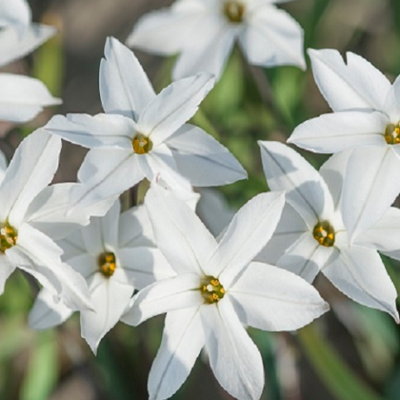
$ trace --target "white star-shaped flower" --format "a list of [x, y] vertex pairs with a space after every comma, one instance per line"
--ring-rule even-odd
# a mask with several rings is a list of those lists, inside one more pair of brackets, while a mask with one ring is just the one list
[[[400, 249], [400, 210], [392, 208], [371, 228], [350, 241], [348, 235], [348, 222], [345, 210], [346, 204], [341, 201], [343, 184], [350, 160], [351, 152], [347, 151], [332, 157], [322, 166], [319, 173], [301, 156], [286, 145], [276, 142], [260, 142], [263, 166], [269, 187], [273, 190], [285, 190], [287, 203], [283, 212], [281, 220], [271, 241], [256, 259], [269, 262], [277, 261], [277, 265], [293, 272], [311, 282], [320, 271], [342, 292], [352, 299], [366, 306], [388, 312], [399, 323], [399, 318], [396, 306], [397, 293], [377, 250], [388, 252]], [[355, 206], [363, 207], [362, 203]], [[361, 219], [358, 224], [364, 224]]]
[[[54, 35], [56, 31], [53, 27], [36, 24], [31, 24], [31, 13], [27, 3], [23, 0], [0, 0], [0, 26], [3, 27], [0, 31], [0, 66], [3, 66], [15, 60], [23, 57]], [[56, 105], [62, 103], [59, 99], [52, 97], [43, 83], [36, 79], [24, 76], [6, 73], [0, 73], [0, 119], [20, 123], [29, 121], [47, 106]]]
[[371, 227], [381, 218], [400, 192], [400, 181], [396, 173], [400, 168], [400, 81], [399, 77], [392, 85], [384, 75], [363, 58], [353, 53], [347, 53], [347, 65], [336, 50], [309, 50], [314, 76], [320, 90], [334, 112], [307, 121], [296, 128], [288, 141], [298, 146], [312, 151], [324, 153], [337, 153], [349, 149], [353, 150], [345, 176], [343, 190], [344, 216], [347, 222], [347, 228], [351, 237], [355, 237], [362, 231]]
[[[64, 251], [63, 260], [84, 277], [88, 284], [91, 297], [93, 310], [81, 310], [81, 333], [95, 354], [102, 338], [120, 319], [130, 301], [135, 289], [141, 289], [157, 280], [167, 278], [173, 275], [173, 271], [161, 253], [155, 246], [152, 239], [152, 231], [145, 207], [140, 206], [124, 212], [120, 216], [120, 208], [118, 200], [103, 218], [92, 218], [90, 224], [79, 231], [62, 240], [58, 243]], [[44, 288], [39, 295], [33, 307], [29, 317], [29, 325], [36, 329], [46, 329], [60, 324], [70, 317], [72, 310], [61, 301], [55, 302], [52, 296]]]
[[257, 195], [238, 211], [219, 243], [211, 234], [191, 209], [171, 194], [158, 187], [153, 187], [147, 194], [145, 201], [153, 227], [156, 243], [174, 270], [175, 276], [158, 282], [140, 291], [134, 299], [132, 307], [123, 318], [124, 322], [135, 326], [158, 314], [167, 313], [162, 343], [150, 372], [148, 387], [150, 400], [163, 400], [173, 395], [187, 378], [202, 348], [206, 347], [212, 369], [221, 386], [232, 395], [241, 400], [255, 400], [260, 398], [264, 383], [264, 375], [261, 355], [245, 330], [244, 325], [270, 331], [293, 330], [301, 327], [323, 314], [328, 308], [315, 289], [301, 278], [284, 270], [252, 260], [270, 238], [280, 217], [284, 202], [284, 194], [276, 192]]
[[106, 58], [102, 60], [100, 75], [100, 90], [103, 107], [107, 114], [100, 114], [94, 117], [83, 114], [72, 114], [65, 117], [55, 115], [45, 128], [67, 140], [91, 149], [85, 159], [79, 171], [79, 179], [83, 184], [79, 189], [72, 191], [71, 208], [78, 206], [83, 207], [111, 196], [120, 194], [146, 177], [150, 182], [160, 173], [166, 182], [171, 181], [171, 188], [175, 185], [179, 175], [183, 175], [193, 186], [205, 186], [226, 184], [246, 178], [247, 174], [230, 152], [209, 135], [199, 128], [185, 123], [197, 110], [199, 104], [213, 86], [213, 79], [206, 73], [175, 82], [156, 95], [147, 77], [133, 53], [114, 38], [109, 38], [106, 43], [105, 54]]
[[174, 3], [171, 8], [152, 12], [141, 18], [127, 40], [127, 44], [156, 54], [167, 55], [180, 53], [173, 72], [174, 79], [186, 77], [204, 71], [214, 74], [218, 79], [222, 72], [235, 43], [237, 42], [249, 63], [265, 67], [280, 65], [295, 65], [305, 69], [305, 63], [303, 53], [303, 30], [295, 20], [284, 11], [276, 8], [274, 4], [282, 0], [179, 0]]
[[84, 224], [89, 222], [89, 214], [84, 209], [69, 217], [65, 217], [66, 207], [58, 204], [57, 198], [67, 196], [72, 184], [47, 186], [53, 178], [58, 166], [59, 155], [61, 148], [61, 140], [42, 130], [37, 130], [22, 142], [16, 151], [10, 164], [1, 177], [0, 190], [0, 201], [1, 205], [0, 214], [0, 294], [3, 293], [5, 283], [15, 269], [19, 268], [36, 278], [42, 286], [49, 290], [53, 296], [62, 298], [72, 309], [82, 309], [91, 307], [86, 284], [82, 277], [61, 261], [62, 249], [53, 241], [53, 237], [48, 236], [50, 232], [59, 237], [63, 235], [63, 227], [74, 228], [80, 223]]

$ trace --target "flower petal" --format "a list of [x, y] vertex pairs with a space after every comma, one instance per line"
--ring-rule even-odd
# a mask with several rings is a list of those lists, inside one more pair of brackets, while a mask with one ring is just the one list
[[343, 221], [350, 236], [350, 240], [354, 239], [357, 235], [374, 225], [383, 215], [394, 201], [396, 197], [400, 192], [400, 180], [395, 172], [400, 168], [400, 159], [390, 146], [382, 147], [371, 146], [358, 149], [354, 149], [349, 160], [343, 188], [342, 209]]
[[135, 296], [132, 308], [125, 313], [122, 319], [123, 322], [130, 325], [136, 326], [154, 316], [176, 310], [198, 306], [205, 302], [200, 292], [200, 279], [198, 275], [191, 273], [184, 273], [172, 278], [165, 279], [148, 286], [142, 290]]
[[165, 320], [165, 324], [162, 341], [156, 357], [153, 363], [150, 371], [148, 384], [149, 400], [161, 400], [169, 398], [180, 388], [187, 378], [200, 352], [204, 345], [205, 341], [201, 319], [199, 313], [199, 306], [173, 311], [168, 313]]
[[399, 323], [399, 318], [396, 306], [396, 302], [397, 292], [387, 273], [380, 257], [376, 251], [359, 246], [343, 247], [340, 248], [340, 255], [335, 261], [322, 271], [325, 276], [342, 292], [355, 301], [368, 307], [375, 308], [387, 312]]
[[100, 70], [100, 93], [104, 111], [107, 113], [122, 115], [137, 121], [138, 117], [147, 105], [154, 99], [156, 95], [152, 86], [147, 76], [139, 62], [132, 51], [131, 51], [116, 39], [108, 36], [105, 47], [105, 58], [101, 61]]
[[37, 130], [26, 138], [20, 145], [16, 151], [0, 186], [0, 201], [1, 205], [0, 218], [1, 221], [7, 221], [13, 226], [17, 228], [23, 221], [26, 212], [30, 204], [39, 192], [50, 183], [58, 166], [59, 156], [61, 148], [61, 140], [51, 135], [43, 130]]
[[203, 73], [198, 75], [183, 79], [172, 83], [158, 94], [145, 108], [140, 116], [138, 123], [138, 131], [149, 136], [154, 146], [162, 143], [168, 138], [189, 119], [196, 113], [199, 105], [214, 85], [214, 78], [209, 74]]
[[368, 146], [387, 146], [384, 135], [388, 120], [387, 116], [379, 112], [355, 111], [346, 111], [330, 114], [326, 114], [316, 118], [307, 121], [299, 125], [294, 131], [288, 140], [288, 143], [293, 143], [297, 146], [314, 152], [323, 153], [334, 153], [353, 148]]
[[186, 204], [179, 200], [172, 194], [158, 186], [154, 185], [148, 192], [145, 199], [145, 204], [147, 208], [152, 225], [157, 245], [160, 249], [172, 267], [177, 273], [188, 272], [193, 272], [201, 275], [205, 265], [217, 246], [215, 239], [195, 214]]
[[17, 265], [13, 263], [8, 259], [7, 255], [0, 255], [0, 295], [3, 294], [6, 281], [14, 271], [15, 270]]
[[236, 277], [245, 269], [247, 265], [260, 251], [266, 244], [272, 235], [279, 221], [284, 204], [284, 194], [281, 192], [271, 192], [259, 194], [246, 203], [237, 213], [233, 218], [226, 231], [215, 252], [207, 264], [206, 274], [220, 278], [224, 286], [229, 287]]
[[135, 123], [131, 119], [118, 115], [99, 114], [95, 116], [91, 116], [86, 114], [68, 114], [67, 117], [59, 115], [54, 116], [46, 125], [45, 129], [59, 136], [68, 141], [88, 148], [105, 147], [115, 147], [132, 151], [133, 153], [132, 140], [137, 129]]
[[10, 25], [15, 27], [21, 35], [25, 31], [26, 27], [30, 24], [32, 15], [28, 3], [24, 0], [14, 0], [13, 2], [5, 1], [0, 2], [0, 25], [1, 27]]
[[166, 143], [173, 151], [173, 155], [177, 163], [179, 170], [183, 176], [189, 180], [193, 186], [216, 186], [228, 184], [243, 179], [247, 178], [247, 173], [229, 150], [224, 147], [212, 137], [199, 128], [188, 124], [186, 124], [176, 132]]
[[244, 325], [268, 331], [291, 331], [301, 328], [326, 312], [329, 308], [328, 304], [322, 299], [315, 288], [296, 275], [282, 269], [253, 261], [248, 267], [240, 278], [229, 290], [228, 294]]
[[347, 66], [344, 62], [340, 54], [337, 50], [328, 49], [318, 50], [309, 49], [308, 51], [311, 61], [315, 80], [322, 94], [334, 111], [340, 111], [354, 109], [369, 109], [382, 110], [386, 96], [390, 89], [391, 85], [388, 79], [377, 69], [365, 59], [353, 53], [347, 52]]
[[200, 309], [204, 330], [206, 337], [206, 347], [210, 362], [211, 369], [221, 386], [230, 394], [236, 398], [243, 400], [258, 400], [261, 396], [264, 383], [264, 374], [262, 360], [259, 351], [243, 327], [237, 316], [233, 307], [228, 298], [222, 300], [216, 305], [205, 305]]
[[287, 146], [278, 142], [265, 142], [259, 141], [264, 172], [269, 186], [273, 190], [286, 190], [286, 200], [302, 217], [311, 230], [318, 220], [329, 219], [333, 212], [333, 201], [331, 195], [327, 186], [318, 172], [299, 154]]

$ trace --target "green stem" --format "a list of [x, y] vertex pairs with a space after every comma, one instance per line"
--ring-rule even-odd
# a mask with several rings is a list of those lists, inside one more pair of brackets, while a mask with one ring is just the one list
[[315, 372], [324, 383], [334, 396], [341, 400], [384, 400], [361, 380], [336, 354], [334, 350], [330, 345], [326, 343], [318, 332], [314, 323], [302, 329], [298, 333], [298, 337], [301, 343], [305, 355], [312, 366]]

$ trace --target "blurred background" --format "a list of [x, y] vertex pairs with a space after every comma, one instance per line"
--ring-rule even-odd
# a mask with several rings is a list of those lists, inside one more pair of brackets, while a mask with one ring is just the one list
[[[27, 326], [27, 316], [38, 288], [18, 272], [7, 283], [5, 294], [0, 299], [0, 400], [143, 400], [147, 398], [147, 375], [161, 339], [163, 318], [152, 319], [136, 329], [119, 324], [103, 339], [96, 358], [80, 337], [79, 320], [76, 315], [59, 328], [42, 332], [31, 331]], [[316, 286], [333, 310], [313, 324], [296, 333], [271, 334], [255, 330], [249, 331], [263, 355], [266, 379], [263, 400], [400, 400], [400, 328], [385, 314], [357, 305], [343, 296], [322, 278], [317, 278]], [[249, 172], [250, 180], [220, 189], [231, 209], [236, 209], [254, 195], [268, 189], [262, 173], [257, 140], [286, 140], [295, 126], [309, 118], [331, 111], [315, 85], [310, 68], [305, 72], [293, 67], [279, 67], [265, 71], [245, 64], [239, 51], [235, 51], [221, 80], [202, 105], [193, 122], [212, 134], [232, 151]], [[54, 95], [63, 98], [63, 104], [58, 110], [47, 110], [27, 126], [17, 127], [4, 123], [0, 124], [0, 147], [10, 158], [24, 135], [45, 124], [54, 112], [65, 114], [71, 112], [94, 114], [101, 112], [98, 84], [99, 66], [107, 36], [115, 36], [123, 42], [137, 20], [148, 11], [170, 5], [171, 0], [30, 0], [34, 20], [57, 26], [60, 34], [26, 59], [7, 66], [6, 70], [34, 75], [46, 83]], [[305, 32], [305, 48], [337, 48], [343, 55], [347, 50], [360, 54], [382, 71], [393, 81], [400, 72], [400, 2], [395, 0], [300, 0], [280, 5], [301, 24]], [[200, 357], [188, 380], [172, 400], [194, 399], [221, 400], [232, 399], [216, 382], [204, 357]], [[157, 90], [168, 84], [173, 60], [136, 53]], [[64, 142], [57, 181], [73, 181], [86, 151], [82, 148]], [[386, 266], [398, 290], [400, 286], [400, 269], [393, 261], [385, 259]], [[326, 157], [302, 152], [317, 168]]]

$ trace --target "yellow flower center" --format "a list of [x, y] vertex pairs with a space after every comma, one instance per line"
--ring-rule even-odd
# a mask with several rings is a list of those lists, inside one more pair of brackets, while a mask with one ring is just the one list
[[386, 128], [385, 132], [384, 137], [387, 143], [392, 145], [400, 143], [400, 128], [399, 123], [395, 125], [393, 124], [389, 124]]
[[324, 222], [320, 222], [314, 227], [313, 232], [313, 236], [318, 243], [323, 246], [327, 247], [331, 247], [334, 245], [335, 239], [335, 233], [334, 229], [331, 224], [327, 221], [322, 221]]
[[152, 150], [153, 145], [150, 139], [146, 136], [142, 134], [139, 133], [133, 138], [132, 143], [133, 149], [135, 153], [140, 154], [146, 154]]
[[0, 252], [3, 253], [8, 249], [12, 247], [17, 244], [16, 243], [18, 238], [18, 233], [16, 229], [7, 223], [6, 223], [1, 226], [0, 231]]
[[98, 260], [98, 266], [101, 273], [106, 277], [110, 277], [114, 274], [116, 267], [116, 258], [114, 253], [110, 252], [104, 252], [99, 255]]
[[232, 23], [241, 23], [243, 20], [244, 15], [245, 11], [245, 5], [240, 1], [231, 0], [225, 2], [223, 8], [223, 12], [227, 19]]
[[206, 303], [212, 304], [217, 302], [223, 298], [225, 294], [225, 290], [219, 280], [211, 276], [206, 276], [202, 283], [200, 290], [203, 297]]

